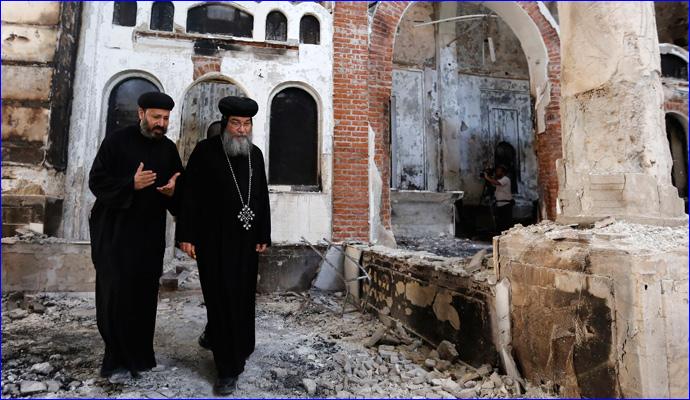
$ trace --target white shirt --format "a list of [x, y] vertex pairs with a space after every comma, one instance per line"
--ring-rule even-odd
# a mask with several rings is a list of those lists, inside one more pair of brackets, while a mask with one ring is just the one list
[[495, 193], [495, 197], [497, 202], [499, 206], [504, 205], [512, 200], [511, 185], [511, 181], [507, 176], [503, 176], [503, 177], [497, 180], [500, 185], [496, 186]]

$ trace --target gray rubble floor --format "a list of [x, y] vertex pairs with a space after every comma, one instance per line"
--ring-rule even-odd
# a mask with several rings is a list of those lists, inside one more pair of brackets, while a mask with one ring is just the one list
[[[441, 360], [439, 354], [396, 326], [387, 327], [371, 314], [363, 314], [351, 307], [341, 317], [342, 294], [311, 293], [262, 295], [257, 297], [256, 348], [239, 380], [235, 397], [270, 398], [328, 397], [429, 398], [505, 397], [552, 397], [548, 387], [528, 387], [517, 392], [515, 381], [497, 373], [487, 365], [477, 371], [458, 361], [451, 363]], [[97, 375], [104, 348], [96, 326], [93, 293], [47, 293], [30, 295], [4, 294], [2, 304], [2, 397], [79, 398], [107, 397], [120, 398], [188, 398], [213, 397], [212, 386], [215, 376], [211, 352], [198, 347], [197, 339], [205, 324], [205, 309], [200, 291], [195, 288], [161, 293], [158, 310], [155, 343], [158, 367], [122, 384], [112, 384]], [[377, 344], [365, 347], [377, 333], [386, 332]]]

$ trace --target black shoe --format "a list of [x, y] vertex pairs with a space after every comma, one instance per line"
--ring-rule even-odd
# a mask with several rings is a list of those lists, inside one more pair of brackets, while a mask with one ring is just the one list
[[213, 388], [215, 393], [219, 395], [229, 395], [233, 393], [237, 388], [237, 383], [238, 377], [229, 377], [227, 378], [218, 378], [215, 383]]
[[211, 350], [211, 344], [206, 334], [206, 331], [205, 331], [199, 336], [198, 343], [202, 348], [209, 350]]

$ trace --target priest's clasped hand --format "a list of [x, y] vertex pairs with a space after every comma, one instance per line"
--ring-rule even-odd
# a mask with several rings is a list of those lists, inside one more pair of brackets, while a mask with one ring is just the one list
[[157, 187], [157, 190], [163, 194], [170, 197], [173, 196], [175, 188], [176, 182], [176, 180], [180, 174], [181, 173], [177, 172], [171, 177], [166, 185], [161, 187]]
[[134, 189], [139, 190], [143, 189], [151, 185], [155, 182], [156, 178], [156, 173], [150, 170], [143, 170], [144, 165], [141, 161], [134, 176]]

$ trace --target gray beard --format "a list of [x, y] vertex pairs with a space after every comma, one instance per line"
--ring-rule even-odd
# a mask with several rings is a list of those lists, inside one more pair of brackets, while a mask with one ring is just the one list
[[162, 134], [158, 135], [160, 134], [155, 133], [151, 130], [149, 128], [145, 120], [140, 120], [140, 130], [141, 134], [147, 138], [152, 139], [158, 140], [165, 136], [166, 130], [164, 130]]
[[229, 157], [232, 157], [240, 155], [248, 156], [252, 147], [251, 135], [244, 136], [240, 136], [232, 137], [228, 132], [224, 132], [221, 136], [224, 150]]

